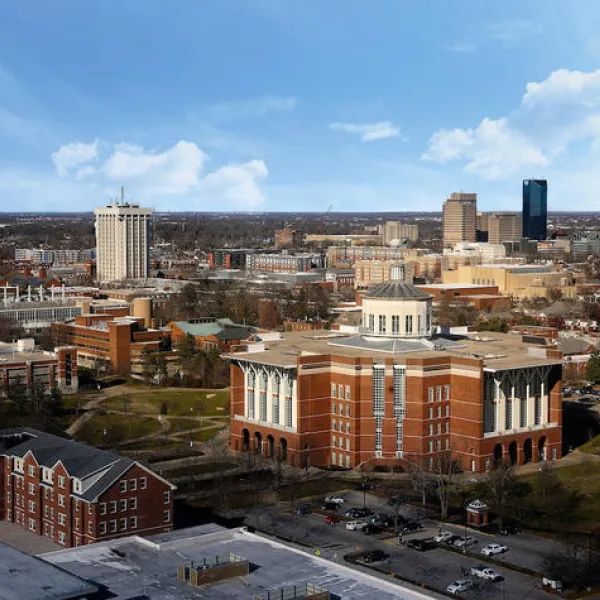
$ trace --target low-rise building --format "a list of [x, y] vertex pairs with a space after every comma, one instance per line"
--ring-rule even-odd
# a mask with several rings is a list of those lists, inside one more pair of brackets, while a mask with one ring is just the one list
[[168, 351], [170, 344], [170, 330], [144, 327], [145, 317], [115, 317], [110, 314], [81, 314], [71, 321], [64, 323], [56, 323], [52, 325], [52, 334], [56, 344], [73, 346], [77, 347], [77, 357], [79, 366], [95, 369], [101, 372], [110, 371], [120, 374], [141, 376], [144, 372], [145, 361], [148, 355], [154, 353], [163, 353], [166, 361], [174, 364], [178, 361], [177, 353]]
[[78, 389], [77, 360], [77, 349], [72, 346], [57, 347], [53, 352], [42, 351], [35, 348], [34, 339], [23, 339], [13, 343], [0, 343], [0, 394], [4, 397], [16, 397], [18, 393], [37, 394], [50, 394], [56, 391], [66, 394], [76, 393]]
[[248, 254], [246, 257], [246, 270], [251, 271], [282, 272], [296, 273], [294, 272], [304, 272], [318, 268], [322, 268], [326, 267], [324, 255], [316, 253], [301, 253], [297, 254]]
[[461, 267], [443, 272], [443, 283], [463, 284], [496, 285], [501, 294], [520, 299], [538, 297], [546, 298], [551, 296], [553, 290], [558, 290], [566, 297], [575, 296], [577, 291], [576, 284], [584, 275], [571, 273], [559, 265], [545, 264], [522, 265], [502, 264], [481, 264]]
[[294, 248], [298, 248], [302, 246], [303, 238], [302, 232], [290, 227], [285, 227], [285, 228], [274, 231], [274, 244], [276, 249]]
[[418, 224], [408, 224], [398, 221], [386, 221], [383, 226], [383, 242], [386, 246], [395, 241], [407, 240], [414, 242], [418, 240], [419, 234], [419, 228]]
[[177, 321], [169, 323], [167, 327], [171, 330], [173, 343], [177, 346], [186, 336], [193, 336], [196, 346], [206, 350], [215, 348], [222, 352], [230, 351], [234, 347], [252, 339], [258, 331], [255, 327], [235, 323], [228, 318], [218, 319], [210, 318], [201, 318], [185, 321]]
[[467, 303], [473, 306], [477, 311], [492, 312], [498, 312], [510, 309], [511, 303], [509, 298], [500, 294], [497, 286], [480, 285], [472, 284], [426, 284], [424, 285], [419, 285], [418, 288], [432, 295], [434, 302]]
[[66, 547], [79, 546], [132, 534], [145, 535], [167, 532], [173, 529], [173, 485], [137, 461], [30, 428], [0, 429], [0, 519], [15, 523], [38, 535], [43, 535]]

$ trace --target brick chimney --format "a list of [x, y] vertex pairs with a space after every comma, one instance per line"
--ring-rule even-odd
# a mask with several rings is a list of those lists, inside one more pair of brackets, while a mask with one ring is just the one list
[[24, 269], [23, 274], [25, 278], [27, 278], [31, 277], [32, 273], [31, 269], [29, 266], [25, 266]]
[[48, 276], [46, 268], [40, 266], [38, 274], [38, 278], [41, 280], [46, 280]]

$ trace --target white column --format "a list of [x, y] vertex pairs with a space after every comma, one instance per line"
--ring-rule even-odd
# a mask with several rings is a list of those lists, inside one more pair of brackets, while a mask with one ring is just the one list
[[247, 418], [249, 414], [248, 407], [248, 387], [247, 383], [248, 375], [248, 367], [242, 367], [243, 373], [243, 378], [244, 384], [243, 382], [244, 405], [244, 410], [243, 415]]
[[502, 390], [500, 381], [494, 380], [495, 388], [496, 413], [495, 432], [502, 432], [504, 429], [504, 423], [505, 403], [506, 401]]
[[298, 428], [298, 422], [297, 399], [297, 380], [293, 380], [292, 385], [292, 427], [296, 429]]
[[541, 423], [545, 424], [549, 422], [550, 415], [548, 413], [549, 397], [548, 399], [545, 382], [542, 382], [540, 391], [541, 413]]

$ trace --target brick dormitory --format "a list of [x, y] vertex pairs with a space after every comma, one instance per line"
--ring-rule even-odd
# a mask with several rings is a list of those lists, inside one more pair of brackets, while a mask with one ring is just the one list
[[36, 534], [45, 536], [67, 548], [134, 534], [147, 535], [167, 532], [173, 529], [173, 496], [174, 486], [140, 463], [129, 458], [29, 428], [0, 429], [0, 519], [16, 523]]

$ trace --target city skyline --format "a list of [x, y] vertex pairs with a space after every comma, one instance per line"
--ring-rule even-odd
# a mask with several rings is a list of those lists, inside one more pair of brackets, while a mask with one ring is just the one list
[[521, 180], [544, 178], [552, 182], [549, 212], [568, 203], [574, 210], [594, 210], [597, 183], [595, 160], [600, 116], [597, 99], [600, 52], [594, 35], [600, 22], [600, 9], [594, 2], [554, 3], [552, 12], [542, 0], [483, 7], [465, 0], [431, 10], [379, 0], [366, 10], [357, 2], [332, 2], [309, 11], [300, 3], [281, 4], [259, 0], [198, 5], [178, 1], [166, 12], [161, 5], [128, 0], [116, 6], [81, 6], [72, 2], [61, 10], [33, 0], [0, 8], [0, 190], [5, 206], [25, 211], [90, 211], [118, 195], [119, 185], [127, 185], [133, 200], [158, 211], [302, 211], [365, 212], [375, 206], [382, 212], [402, 212], [415, 207], [437, 212], [448, 192], [463, 189], [477, 191], [482, 211], [519, 210]]

